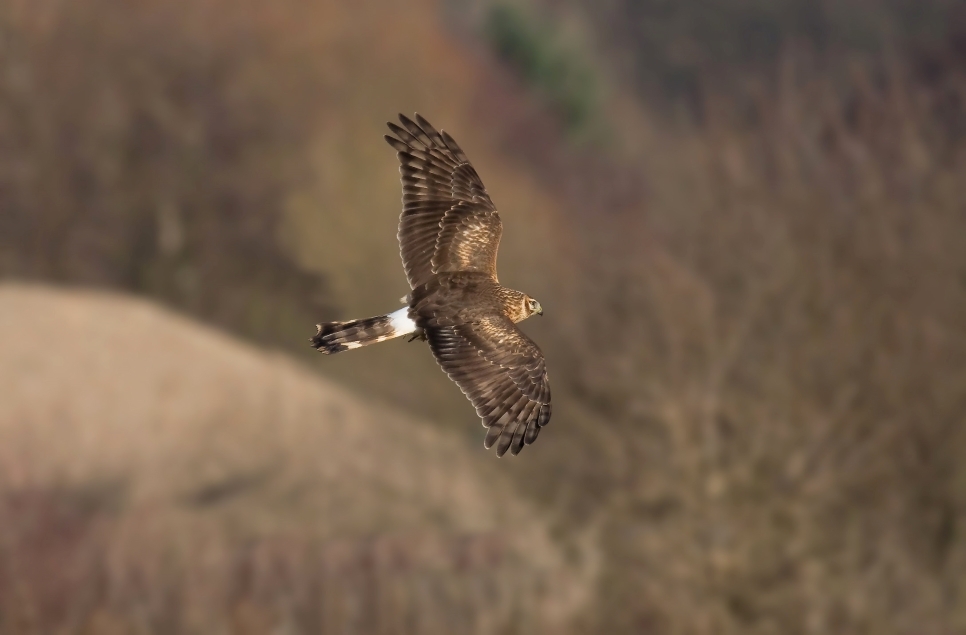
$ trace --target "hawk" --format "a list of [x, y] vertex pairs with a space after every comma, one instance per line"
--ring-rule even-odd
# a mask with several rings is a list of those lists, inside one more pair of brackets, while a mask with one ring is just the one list
[[407, 306], [393, 313], [365, 319], [320, 324], [311, 342], [321, 353], [332, 354], [406, 335], [427, 341], [437, 362], [473, 404], [487, 431], [483, 445], [488, 449], [496, 445], [496, 455], [518, 454], [525, 445], [532, 444], [551, 417], [551, 395], [544, 358], [538, 346], [515, 325], [533, 314], [543, 315], [541, 304], [524, 293], [500, 285], [496, 274], [497, 251], [502, 233], [502, 221], [477, 172], [452, 137], [444, 131], [439, 132], [417, 113], [414, 121], [400, 114], [401, 126], [388, 122], [392, 134], [384, 137], [398, 153], [403, 194], [398, 234], [402, 261], [411, 290], [401, 301]]

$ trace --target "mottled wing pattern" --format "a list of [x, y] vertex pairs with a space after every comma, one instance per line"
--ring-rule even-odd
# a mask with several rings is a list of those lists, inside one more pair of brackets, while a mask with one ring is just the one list
[[484, 442], [486, 449], [496, 444], [496, 454], [501, 457], [507, 450], [517, 455], [524, 446], [533, 443], [542, 427], [548, 423], [551, 415], [550, 390], [544, 358], [538, 347], [505, 316], [491, 316], [472, 323], [427, 329], [430, 346], [441, 367], [469, 398], [488, 430]]
[[398, 233], [403, 264], [411, 286], [415, 288], [439, 272], [458, 271], [475, 271], [487, 273], [496, 279], [496, 257], [502, 230], [501, 220], [477, 173], [455, 141], [445, 132], [439, 133], [417, 113], [415, 122], [404, 116], [399, 116], [402, 127], [390, 122], [388, 126], [395, 136], [386, 135], [386, 140], [396, 151], [399, 159], [403, 193], [403, 206]]
[[435, 252], [432, 258], [432, 268], [435, 273], [470, 271], [485, 273], [498, 280], [496, 270], [497, 253], [502, 232], [502, 224], [497, 212], [479, 204], [467, 203], [461, 201], [445, 213], [440, 223], [440, 229]]

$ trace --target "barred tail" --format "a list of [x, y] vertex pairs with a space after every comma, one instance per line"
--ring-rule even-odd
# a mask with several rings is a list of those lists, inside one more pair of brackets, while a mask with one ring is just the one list
[[408, 317], [408, 306], [391, 314], [344, 322], [332, 322], [317, 325], [318, 333], [310, 340], [313, 347], [325, 354], [331, 354], [383, 341], [414, 332], [417, 325]]

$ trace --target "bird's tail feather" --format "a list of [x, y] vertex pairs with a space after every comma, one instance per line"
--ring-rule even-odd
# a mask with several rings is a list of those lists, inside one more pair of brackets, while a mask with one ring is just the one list
[[327, 355], [383, 341], [414, 332], [417, 326], [408, 315], [408, 307], [390, 314], [350, 321], [317, 324], [318, 333], [311, 339], [312, 346]]

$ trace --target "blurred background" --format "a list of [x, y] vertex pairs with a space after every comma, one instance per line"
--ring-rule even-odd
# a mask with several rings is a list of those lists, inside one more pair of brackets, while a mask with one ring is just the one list
[[[246, 0], [7, 0], [0, 4], [0, 634], [343, 633], [953, 634], [966, 632], [966, 13], [955, 0]], [[545, 350], [554, 390], [554, 421], [520, 457], [499, 459], [482, 449], [483, 431], [471, 407], [421, 344], [399, 341], [325, 358], [306, 345], [317, 321], [383, 314], [407, 291], [395, 237], [401, 198], [396, 158], [382, 138], [387, 120], [416, 110], [455, 136], [471, 158], [504, 217], [500, 280], [541, 300], [547, 315], [522, 326]]]

